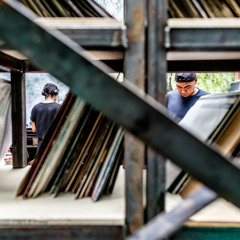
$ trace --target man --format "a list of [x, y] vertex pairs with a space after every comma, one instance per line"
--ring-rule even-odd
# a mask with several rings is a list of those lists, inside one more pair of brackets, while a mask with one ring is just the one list
[[197, 88], [195, 86], [197, 82], [198, 76], [196, 73], [176, 73], [175, 76], [176, 86], [176, 90], [171, 91], [166, 95], [167, 105], [167, 109], [170, 115], [171, 116], [178, 122], [183, 118], [188, 111], [196, 102], [201, 96], [209, 94], [209, 93]]
[[59, 94], [59, 90], [56, 85], [49, 83], [47, 83], [44, 87], [44, 88], [41, 94], [45, 96], [45, 100], [42, 102], [34, 106], [31, 112], [31, 121], [32, 129], [33, 133], [37, 133], [38, 140], [38, 144], [37, 151], [47, 130], [51, 123], [54, 116], [61, 105], [55, 102], [57, 99], [57, 95]]

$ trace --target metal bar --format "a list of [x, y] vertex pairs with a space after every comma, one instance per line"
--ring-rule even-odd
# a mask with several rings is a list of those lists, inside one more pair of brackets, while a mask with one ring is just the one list
[[[147, 65], [148, 76], [147, 81], [147, 90], [148, 94], [161, 103], [165, 105], [166, 83], [167, 62], [166, 59], [166, 49], [164, 45], [165, 41], [165, 34], [164, 30], [167, 23], [167, 15], [168, 3], [166, 0], [162, 1], [154, 0], [148, 0], [148, 21], [147, 34], [148, 32], [147, 50], [148, 54], [147, 59], [148, 64]], [[160, 212], [164, 211], [165, 205], [165, 158], [154, 151], [150, 148], [148, 148], [147, 155], [147, 192], [146, 196], [147, 200], [146, 213], [146, 220], [148, 221], [158, 214]]]
[[186, 29], [181, 29], [178, 28], [174, 29], [170, 29], [170, 49], [174, 50], [178, 49], [193, 50], [217, 51], [222, 50], [240, 50], [240, 41], [238, 37], [240, 33], [240, 28], [232, 29], [214, 29], [209, 28], [205, 29], [199, 29], [195, 28], [191, 29], [190, 28]]
[[171, 49], [202, 50], [207, 51], [207, 50], [214, 51], [223, 49], [224, 51], [231, 50], [240, 50], [240, 42], [238, 37], [240, 33], [240, 23], [239, 19], [235, 18], [221, 18], [217, 18], [215, 19], [191, 19], [190, 21], [185, 19], [168, 19], [168, 26], [171, 31], [167, 31], [168, 46]]
[[68, 36], [69, 37], [80, 45], [84, 47], [99, 47], [97, 48], [104, 47], [109, 47], [107, 48], [114, 47], [125, 47], [125, 44], [123, 40], [124, 33], [123, 35], [123, 30], [113, 29], [92, 29], [75, 30], [61, 29], [61, 32]]
[[[124, 157], [126, 173], [126, 186], [125, 184], [126, 192], [126, 223], [128, 230], [128, 234], [133, 233], [144, 224], [143, 194], [143, 169], [145, 154], [145, 145], [130, 133], [126, 132], [125, 137], [125, 152]], [[125, 77], [141, 90], [145, 91], [145, 28], [144, 24], [145, 16], [145, 0], [129, 0], [125, 2], [125, 23], [127, 27], [127, 32], [128, 48], [126, 49], [124, 61], [124, 67]]]
[[66, 240], [73, 240], [84, 239], [93, 240], [97, 239], [112, 240], [121, 240], [125, 239], [125, 230], [123, 226], [55, 226], [47, 225], [49, 226], [43, 225], [26, 226], [16, 225], [12, 225], [8, 226], [0, 226], [0, 231], [1, 239], [12, 240], [26, 240], [24, 239], [33, 240], [42, 240], [40, 239], [49, 240], [53, 239]]
[[[0, 38], [9, 43], [11, 46], [20, 51], [31, 60], [34, 64], [50, 73], [60, 80], [67, 84], [76, 95], [83, 97], [86, 101], [97, 109], [103, 112], [111, 119], [123, 126], [133, 134], [147, 143], [157, 151], [170, 159], [193, 176], [218, 193], [219, 195], [238, 206], [240, 206], [240, 191], [237, 191], [240, 180], [240, 171], [223, 157], [219, 151], [213, 147], [209, 146], [187, 132], [167, 117], [166, 108], [127, 81], [120, 83], [116, 81], [106, 74], [107, 70], [105, 65], [100, 62], [93, 64], [88, 59], [87, 54], [83, 49], [73, 42], [63, 36], [57, 31], [48, 31], [39, 26], [34, 23], [30, 13], [17, 2], [12, 0], [6, 1], [0, 0]], [[8, 19], [8, 23], [6, 26], [6, 19]]]
[[13, 164], [13, 168], [21, 168], [26, 166], [27, 164], [27, 148], [26, 117], [26, 108], [25, 85], [25, 73], [21, 72], [11, 72], [12, 94], [12, 142]]
[[47, 29], [51, 29], [52, 28], [57, 29], [69, 37], [80, 45], [84, 47], [99, 47], [97, 48], [106, 47], [110, 48], [115, 47], [125, 48], [127, 43], [126, 40], [126, 27], [119, 21], [115, 19], [111, 18], [49, 18], [37, 18], [36, 21], [41, 24]]
[[194, 214], [210, 203], [215, 200], [217, 195], [212, 191], [206, 187], [202, 187], [202, 188], [191, 195], [185, 199], [182, 203], [177, 206], [171, 211], [165, 214], [160, 214], [153, 219], [133, 235], [127, 238], [127, 240], [135, 240], [139, 239], [143, 240], [145, 239], [158, 240], [167, 238], [181, 227], [183, 223], [187, 220]]
[[164, 211], [165, 207], [165, 158], [150, 148], [148, 148], [147, 155], [147, 180], [146, 199], [147, 201], [145, 214], [146, 214], [145, 218], [147, 223], [149, 221], [160, 212]]

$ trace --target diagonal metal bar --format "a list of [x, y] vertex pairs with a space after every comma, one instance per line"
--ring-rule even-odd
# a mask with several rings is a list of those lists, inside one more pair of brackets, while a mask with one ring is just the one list
[[143, 227], [134, 234], [128, 237], [127, 240], [135, 240], [139, 239], [144, 240], [150, 239], [153, 240], [157, 240], [164, 239], [168, 237], [179, 229], [185, 221], [189, 219], [190, 217], [215, 200], [217, 196], [215, 192], [203, 186], [200, 189], [189, 196], [181, 203], [168, 213], [158, 215], [150, 221]]
[[[240, 180], [240, 170], [235, 167], [229, 162], [216, 150], [197, 139], [168, 118], [164, 107], [148, 96], [143, 94], [134, 86], [127, 81], [121, 84], [114, 80], [106, 74], [107, 67], [99, 62], [94, 64], [88, 60], [88, 55], [83, 49], [59, 32], [52, 30], [46, 30], [39, 25], [33, 23], [34, 16], [24, 8], [16, 1], [6, 1], [0, 0], [0, 38], [25, 55], [35, 64], [42, 69], [47, 71], [68, 85], [75, 94], [82, 97], [96, 108], [140, 138], [184, 169], [196, 178], [217, 192], [219, 195], [232, 202], [237, 206], [240, 206], [240, 191], [237, 191]], [[5, 23], [8, 18], [8, 24]]]

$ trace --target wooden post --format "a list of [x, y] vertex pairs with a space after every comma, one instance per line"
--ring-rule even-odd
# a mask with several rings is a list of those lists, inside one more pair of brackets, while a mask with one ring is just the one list
[[12, 143], [13, 163], [13, 167], [16, 168], [21, 168], [26, 166], [27, 164], [27, 148], [26, 137], [27, 139], [26, 133], [27, 135], [26, 126], [26, 108], [25, 85], [25, 73], [21, 71], [22, 72], [11, 72], [12, 94]]

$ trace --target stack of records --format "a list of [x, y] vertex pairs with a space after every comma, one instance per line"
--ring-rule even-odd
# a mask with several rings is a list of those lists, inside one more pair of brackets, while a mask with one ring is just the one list
[[[240, 92], [232, 93], [227, 93], [202, 96], [191, 109], [187, 113], [179, 124], [184, 128], [201, 140], [207, 142], [208, 144], [216, 146], [223, 154], [233, 160], [238, 159], [240, 155]], [[168, 191], [175, 194], [183, 192], [191, 179], [188, 173], [178, 167], [169, 161], [167, 163], [167, 187]]]
[[93, 0], [17, 0], [20, 2], [30, 9], [31, 10], [40, 17], [112, 17], [109, 13], [96, 2]]
[[179, 1], [169, 0], [169, 17], [172, 18], [222, 18], [227, 17], [225, 18], [239, 17], [240, 15], [240, 1], [232, 0], [185, 0]]
[[93, 201], [97, 201], [102, 194], [109, 194], [112, 192], [119, 168], [122, 162], [123, 154], [123, 128], [119, 126], [114, 122], [110, 120], [100, 112], [95, 110], [81, 99], [76, 97], [69, 93], [64, 102], [60, 108], [53, 121], [44, 138], [34, 162], [29, 171], [20, 184], [17, 195], [21, 195], [25, 198], [33, 198], [44, 192], [48, 192], [56, 196], [60, 193], [69, 192], [75, 193], [75, 198], [91, 197]]

